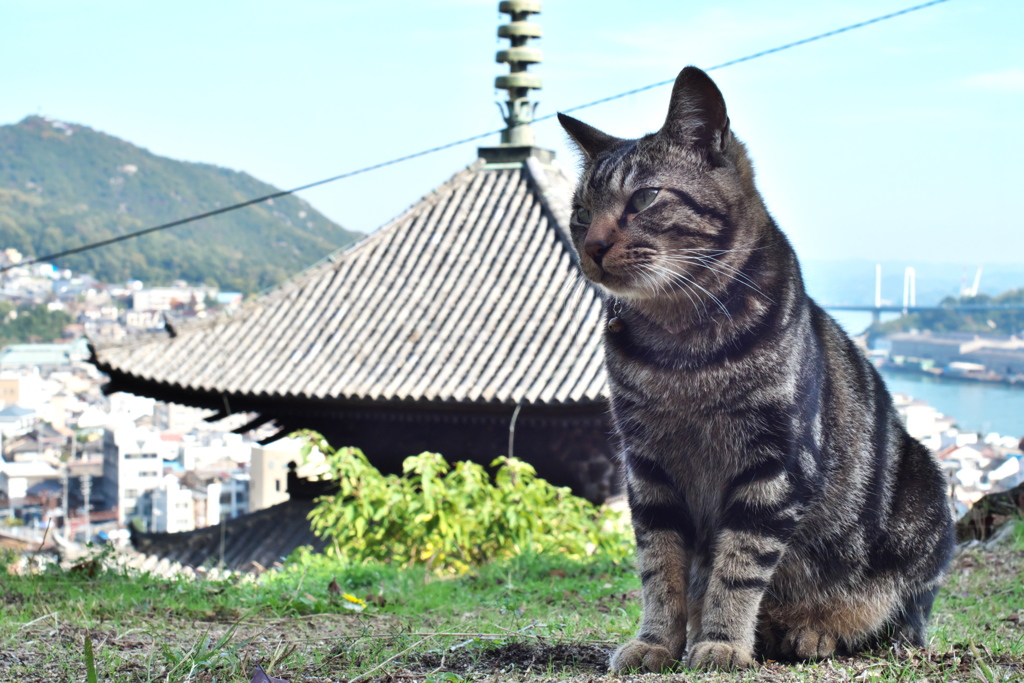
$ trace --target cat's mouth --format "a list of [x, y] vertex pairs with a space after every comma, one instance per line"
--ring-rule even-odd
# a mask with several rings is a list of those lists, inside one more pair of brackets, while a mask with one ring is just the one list
[[600, 266], [592, 263], [590, 269], [584, 269], [588, 278], [616, 297], [635, 301], [652, 299], [665, 294], [668, 290], [663, 284], [659, 286], [659, 281], [649, 269], [640, 264], [630, 264], [626, 265], [611, 263], [607, 263]]

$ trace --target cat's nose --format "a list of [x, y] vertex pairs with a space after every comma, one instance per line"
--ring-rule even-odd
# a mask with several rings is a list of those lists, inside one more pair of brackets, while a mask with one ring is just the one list
[[594, 261], [599, 266], [601, 266], [603, 258], [612, 247], [612, 243], [602, 239], [593, 240], [587, 241], [584, 246], [587, 253]]

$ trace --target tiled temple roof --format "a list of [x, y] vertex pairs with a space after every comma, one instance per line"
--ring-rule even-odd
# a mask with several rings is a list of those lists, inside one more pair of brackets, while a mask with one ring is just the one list
[[313, 534], [307, 517], [316, 504], [309, 500], [290, 500], [280, 504], [211, 526], [187, 532], [173, 533], [141, 533], [132, 529], [132, 545], [141, 553], [193, 568], [220, 564], [223, 550], [223, 567], [234, 571], [253, 572], [258, 569], [254, 562], [265, 568], [270, 568], [274, 562], [281, 562], [298, 547], [308, 545], [316, 552], [322, 551], [327, 542]]
[[330, 399], [362, 403], [395, 402], [580, 405], [605, 402], [606, 388], [600, 343], [601, 303], [592, 287], [579, 284], [577, 298], [569, 295], [578, 277], [567, 229], [571, 183], [558, 168], [531, 157], [519, 164], [472, 164], [367, 239], [232, 313], [183, 325], [171, 335], [161, 333], [96, 349], [95, 363], [117, 383], [120, 377], [155, 389], [147, 394], [160, 397], [159, 387], [216, 394], [268, 398]]

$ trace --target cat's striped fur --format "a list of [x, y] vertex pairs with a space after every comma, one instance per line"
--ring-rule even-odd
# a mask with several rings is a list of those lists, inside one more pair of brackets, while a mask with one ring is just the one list
[[834, 321], [806, 295], [795, 254], [758, 195], [744, 145], [731, 134], [722, 94], [704, 71], [688, 66], [676, 80], [667, 121], [660, 132], [635, 140], [617, 139], [562, 114], [559, 120], [583, 154], [584, 168], [574, 199], [572, 234], [584, 274], [607, 293], [606, 361], [643, 586], [643, 618], [637, 637], [619, 648], [611, 660], [612, 671], [661, 670], [676, 659], [695, 667], [740, 667], [752, 664], [755, 656], [814, 658], [852, 651], [890, 637], [923, 646], [926, 622], [953, 545], [952, 524], [940, 467], [927, 450], [905, 432], [879, 375]]

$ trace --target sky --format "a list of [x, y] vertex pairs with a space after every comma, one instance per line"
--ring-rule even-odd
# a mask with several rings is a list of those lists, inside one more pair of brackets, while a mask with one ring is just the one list
[[[497, 0], [349, 1], [190, 0], [3, 0], [0, 17], [0, 125], [37, 114], [92, 127], [166, 156], [238, 169], [285, 189], [503, 126], [492, 80], [508, 69], [493, 59], [506, 42], [495, 35], [508, 16], [497, 14]], [[803, 259], [897, 260], [909, 263], [1024, 264], [1024, 39], [1024, 3], [1017, 0], [952, 0], [878, 24], [712, 73], [727, 101], [734, 132], [747, 143], [767, 205]], [[706, 67], [916, 4], [914, 0], [839, 0], [826, 2], [547, 0], [534, 20], [543, 27], [544, 62], [530, 69], [543, 77], [545, 88], [536, 94], [541, 115], [665, 79], [689, 64]], [[301, 195], [339, 225], [371, 233], [477, 157], [474, 143], [305, 192]], [[670, 88], [663, 87], [573, 114], [611, 134], [632, 138], [658, 129], [664, 120]], [[576, 160], [556, 122], [537, 123], [538, 145], [551, 148], [569, 174], [576, 174]]]

